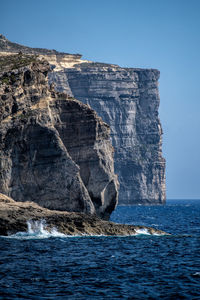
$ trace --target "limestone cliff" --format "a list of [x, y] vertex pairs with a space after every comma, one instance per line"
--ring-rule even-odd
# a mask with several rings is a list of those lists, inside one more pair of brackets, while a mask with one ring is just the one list
[[61, 92], [66, 92], [71, 96], [91, 106], [111, 128], [112, 143], [115, 149], [115, 172], [118, 174], [120, 183], [119, 203], [134, 204], [161, 204], [165, 203], [165, 161], [162, 155], [162, 129], [158, 115], [159, 101], [158, 83], [159, 75], [159, 71], [154, 69], [122, 68], [116, 65], [98, 63], [82, 60], [80, 54], [74, 54], [60, 53], [54, 50], [31, 48], [9, 42], [3, 35], [0, 39], [0, 50], [6, 52], [11, 52], [22, 51], [28, 53], [36, 53], [43, 56], [49, 61], [52, 71], [49, 75], [49, 83], [54, 82], [56, 89]]
[[158, 117], [159, 98], [158, 87], [159, 71], [152, 69], [147, 70], [141, 69], [121, 68], [115, 65], [109, 65], [97, 63], [84, 63], [77, 64], [72, 68], [66, 68], [65, 73], [67, 76], [69, 85], [73, 95], [84, 103], [88, 104], [99, 113], [103, 120], [109, 124], [111, 128], [112, 143], [115, 149], [115, 170], [119, 177], [120, 185], [120, 190], [119, 197], [120, 203], [137, 204], [162, 204], [165, 200], [165, 161], [162, 157], [162, 131], [160, 121]]
[[69, 65], [64, 65], [62, 70], [59, 65], [50, 61], [54, 67], [54, 71], [49, 75], [49, 81], [55, 83], [57, 90], [66, 92], [92, 107], [111, 128], [112, 143], [115, 149], [115, 171], [118, 175], [120, 184], [119, 199], [119, 203], [123, 204], [161, 204], [165, 203], [166, 196], [165, 191], [165, 160], [162, 156], [162, 130], [160, 121], [158, 115], [159, 101], [158, 80], [160, 75], [159, 71], [154, 69], [145, 69], [123, 68], [115, 65], [87, 62], [78, 62], [74, 59], [73, 64]]
[[53, 88], [49, 89], [47, 80], [49, 68], [49, 64], [44, 60], [31, 55], [15, 54], [0, 57], [0, 149], [1, 153], [0, 162], [0, 192], [12, 197], [17, 201], [33, 201], [44, 207], [52, 209], [91, 213], [107, 219], [117, 203], [118, 185], [113, 166], [113, 148], [110, 143], [110, 127], [98, 117], [95, 111], [86, 105], [62, 93], [55, 92]]

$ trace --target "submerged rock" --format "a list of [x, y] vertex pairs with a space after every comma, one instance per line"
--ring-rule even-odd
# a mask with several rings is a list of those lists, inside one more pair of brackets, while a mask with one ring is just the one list
[[90, 215], [82, 213], [54, 211], [41, 207], [35, 203], [31, 202], [17, 202], [10, 198], [0, 193], [0, 235], [5, 236], [9, 235], [27, 231], [27, 221], [32, 220], [33, 221], [45, 220], [46, 224], [45, 230], [46, 229], [50, 231], [55, 228], [61, 233], [69, 235], [98, 235], [113, 236], [118, 235], [122, 236], [133, 235], [137, 234], [145, 230], [146, 233], [154, 235], [164, 235], [168, 234], [160, 230], [154, 229], [149, 227], [118, 224], [111, 222], [102, 220], [94, 215]]

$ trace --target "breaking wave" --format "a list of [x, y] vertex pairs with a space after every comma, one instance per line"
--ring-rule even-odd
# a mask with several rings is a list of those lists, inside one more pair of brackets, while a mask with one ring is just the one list
[[65, 237], [66, 235], [62, 233], [58, 232], [56, 228], [53, 228], [53, 229], [49, 231], [45, 228], [47, 228], [46, 222], [45, 220], [35, 221], [30, 220], [28, 221], [27, 222], [27, 228], [28, 228], [26, 232], [18, 232], [15, 234], [10, 235], [8, 236], [9, 238], [26, 239], [43, 239], [53, 237]]
[[[15, 234], [11, 234], [6, 238], [25, 239], [40, 239], [55, 238], [60, 237], [58, 238], [77, 237], [106, 237], [106, 235], [102, 235], [102, 234], [98, 235], [92, 234], [82, 234], [70, 235], [64, 234], [58, 231], [55, 227], [51, 230], [47, 230], [47, 225], [45, 220], [41, 220], [37, 221], [30, 220], [28, 221], [27, 222], [27, 231], [25, 232], [18, 232]], [[132, 236], [159, 236], [164, 235], [155, 233], [151, 234], [148, 230], [147, 228], [140, 228], [142, 229], [137, 229], [135, 230], [135, 234], [131, 235]], [[123, 236], [119, 235], [117, 236], [111, 236], [114, 237], [125, 237], [129, 236], [130, 237], [130, 235], [125, 235]]]
[[137, 229], [136, 231], [136, 235], [151, 235], [148, 230], [149, 229], [143, 228], [145, 229]]

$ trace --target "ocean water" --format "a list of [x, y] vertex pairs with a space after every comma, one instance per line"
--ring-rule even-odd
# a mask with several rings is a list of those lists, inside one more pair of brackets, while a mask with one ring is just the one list
[[172, 236], [153, 236], [142, 234], [129, 237], [85, 237], [66, 237], [54, 230], [49, 235], [44, 229], [41, 223], [35, 227], [29, 223], [29, 232], [7, 237], [0, 237], [0, 299], [200, 299], [200, 200], [181, 200], [177, 201], [168, 201], [166, 206], [156, 206], [147, 207], [141, 206], [119, 206], [112, 215], [111, 220], [120, 223], [151, 226], [169, 232]]

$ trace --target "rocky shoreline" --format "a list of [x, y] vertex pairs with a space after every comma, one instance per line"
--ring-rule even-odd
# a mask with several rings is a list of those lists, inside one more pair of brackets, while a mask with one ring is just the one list
[[169, 235], [163, 231], [148, 227], [119, 224], [112, 222], [102, 220], [96, 216], [92, 215], [88, 215], [83, 213], [67, 212], [55, 211], [40, 207], [40, 206], [32, 202], [17, 202], [7, 196], [0, 194], [0, 236], [7, 236], [19, 232], [23, 232], [27, 231], [27, 221], [31, 220], [36, 221], [45, 220], [46, 224], [46, 230], [51, 231], [54, 227], [61, 233], [73, 236], [80, 235], [94, 235], [117, 236], [129, 236], [137, 234], [137, 231], [145, 229], [150, 235]]

